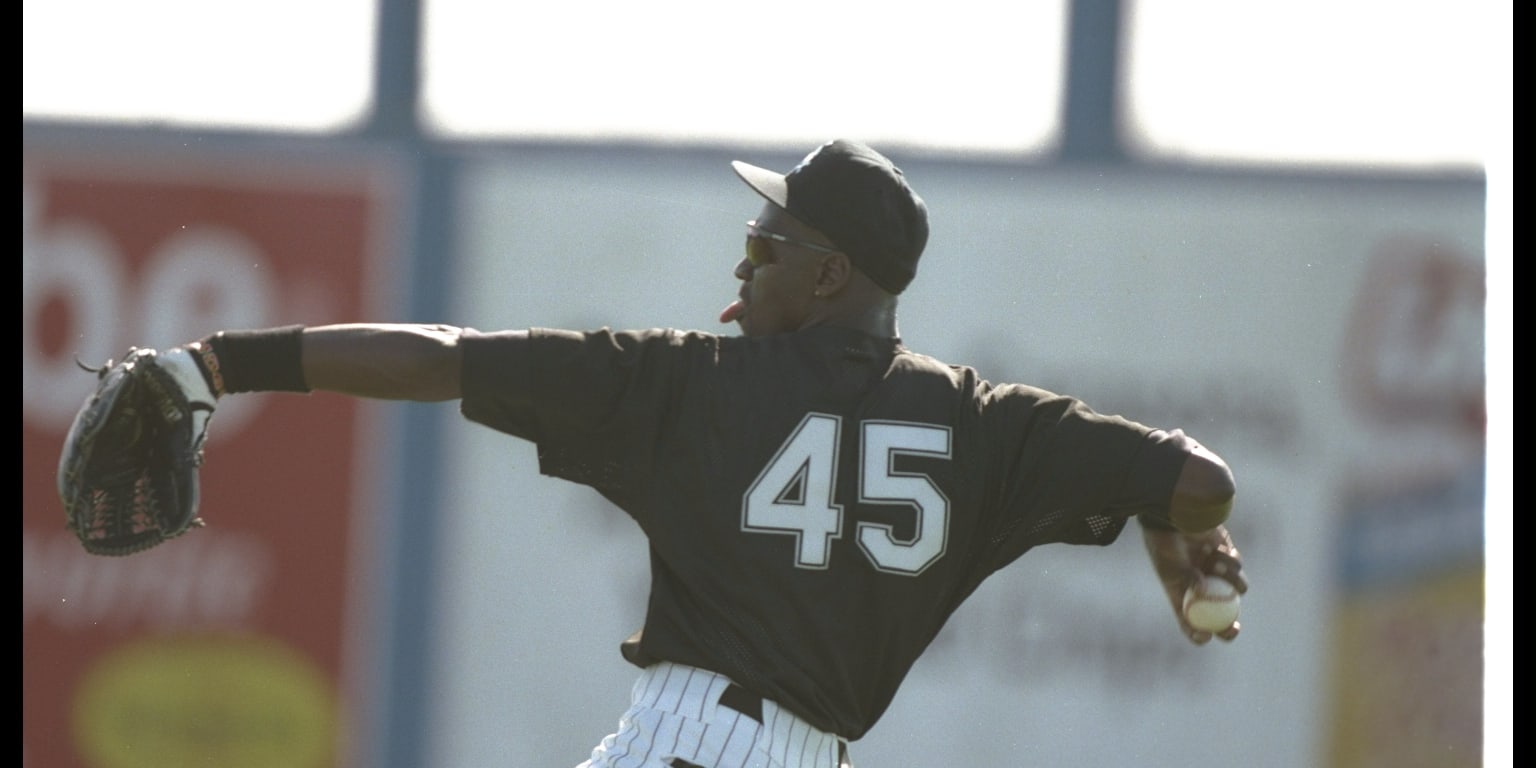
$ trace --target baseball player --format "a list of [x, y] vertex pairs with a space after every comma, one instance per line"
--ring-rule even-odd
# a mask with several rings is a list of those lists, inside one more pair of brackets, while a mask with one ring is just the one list
[[904, 346], [897, 330], [897, 298], [914, 278], [928, 235], [927, 207], [890, 159], [858, 142], [838, 140], [820, 146], [786, 174], [736, 162], [733, 170], [763, 201], [745, 229], [744, 252], [734, 267], [741, 291], [718, 317], [739, 335], [675, 330], [515, 330], [491, 332], [437, 325], [355, 324], [220, 332], [184, 346], [215, 398], [248, 391], [331, 391], [360, 397], [458, 402], [466, 419], [537, 444], [541, 473], [590, 486], [632, 517], [648, 537], [652, 583], [643, 626], [620, 645], [623, 656], [640, 670], [627, 711], [578, 768], [834, 768], [851, 765], [847, 749], [881, 718], [909, 670], [960, 604], [991, 574], [1043, 543], [1108, 545], [1135, 516], [1181, 631], [1195, 645], [1238, 637], [1238, 623], [1214, 632], [1194, 629], [1180, 607], [1187, 586], [1215, 573], [1246, 591], [1237, 551], [1224, 526], [1234, 499], [1234, 477], [1222, 459], [1187, 435], [1096, 412], [1077, 399], [1021, 384], [988, 382], [970, 367], [945, 363]]

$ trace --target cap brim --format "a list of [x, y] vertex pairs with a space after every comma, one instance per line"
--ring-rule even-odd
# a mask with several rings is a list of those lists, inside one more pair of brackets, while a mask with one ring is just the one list
[[738, 176], [764, 198], [782, 208], [788, 208], [788, 191], [785, 175], [740, 161], [732, 161], [732, 168]]

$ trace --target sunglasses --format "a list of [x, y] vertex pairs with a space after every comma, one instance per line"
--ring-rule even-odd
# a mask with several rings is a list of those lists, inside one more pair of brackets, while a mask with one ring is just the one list
[[746, 243], [746, 256], [749, 262], [754, 268], [778, 262], [777, 257], [774, 253], [769, 241], [775, 241], [823, 252], [832, 253], [839, 252], [838, 249], [807, 241], [795, 239], [763, 229], [754, 220], [747, 222], [748, 232]]

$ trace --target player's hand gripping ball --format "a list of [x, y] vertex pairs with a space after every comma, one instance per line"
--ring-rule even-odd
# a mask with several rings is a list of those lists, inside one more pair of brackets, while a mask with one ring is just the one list
[[1191, 585], [1184, 596], [1183, 607], [1186, 618], [1195, 629], [1213, 633], [1219, 633], [1231, 627], [1239, 618], [1241, 598], [1239, 591], [1233, 583], [1219, 576], [1208, 575]]

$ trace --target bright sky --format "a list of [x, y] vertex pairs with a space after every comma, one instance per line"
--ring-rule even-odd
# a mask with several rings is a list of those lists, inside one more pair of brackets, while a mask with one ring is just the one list
[[[597, 0], [581, 3], [489, 3], [476, 0], [424, 0], [423, 115], [426, 126], [446, 136], [632, 138], [804, 144], [832, 134], [950, 150], [1025, 153], [1046, 151], [1057, 138], [1067, 0], [1003, 3], [992, 0], [944, 0], [944, 13], [893, 14], [889, 0], [778, 0], [771, 9], [707, 0]], [[1489, 183], [1490, 509], [1512, 509], [1509, 440], [1512, 343], [1512, 6], [1507, 0], [1124, 0], [1130, 13], [1125, 61], [1132, 146], [1149, 157], [1291, 165], [1487, 169]], [[374, 0], [266, 0], [260, 3], [193, 0], [23, 0], [23, 117], [325, 132], [347, 128], [369, 109], [376, 22]], [[1509, 711], [1511, 677], [1496, 666], [1508, 659], [1512, 600], [1509, 573], [1512, 520], [1489, 517], [1489, 714]], [[1504, 744], [1502, 719], [1490, 721], [1490, 745]]]
[[[945, 0], [943, 14], [892, 13], [888, 0], [777, 0], [772, 13], [714, 0], [598, 0], [582, 3], [489, 3], [476, 0], [424, 0], [423, 121], [431, 130], [455, 137], [573, 137], [804, 144], [830, 134], [859, 136], [872, 142], [1019, 154], [1048, 150], [1058, 138], [1067, 0], [1003, 3], [992, 0]], [[1126, 94], [1133, 145], [1152, 156], [1260, 163], [1479, 167], [1484, 163], [1491, 39], [1501, 3], [1491, 0], [1157, 0], [1124, 0], [1129, 11]], [[203, 0], [23, 0], [23, 116], [325, 132], [349, 127], [369, 110], [376, 21], [374, 0], [273, 0], [246, 4]]]

